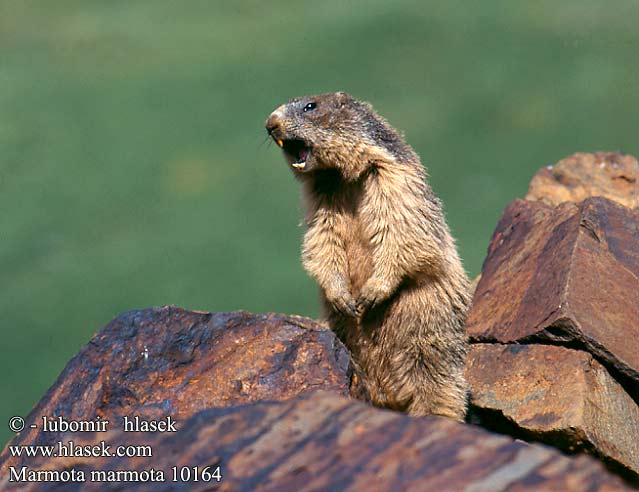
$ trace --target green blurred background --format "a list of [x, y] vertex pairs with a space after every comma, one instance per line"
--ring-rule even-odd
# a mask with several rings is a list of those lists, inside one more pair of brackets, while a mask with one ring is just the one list
[[26, 415], [74, 353], [103, 325], [124, 310], [167, 304], [212, 311], [240, 309], [318, 315], [316, 287], [300, 267], [299, 189], [277, 148], [266, 140], [262, 124], [272, 109], [293, 96], [344, 89], [369, 102], [408, 138], [430, 170], [432, 186], [442, 199], [470, 275], [478, 274], [490, 235], [506, 203], [523, 194], [534, 171], [576, 151], [617, 150], [638, 154], [639, 63], [639, 4], [636, 0], [598, 1], [579, 0], [522, 2], [336, 1], [95, 1], [15, 1], [0, 1], [0, 324], [0, 443], [11, 437], [6, 423], [11, 415]]

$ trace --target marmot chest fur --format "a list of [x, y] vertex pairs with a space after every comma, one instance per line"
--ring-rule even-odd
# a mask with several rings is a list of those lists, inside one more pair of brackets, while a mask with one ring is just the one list
[[289, 165], [302, 184], [306, 210], [305, 219], [307, 226], [302, 251], [304, 268], [320, 284], [325, 315], [331, 328], [349, 348], [374, 404], [406, 411], [415, 415], [438, 414], [462, 420], [465, 414], [467, 386], [463, 375], [467, 346], [464, 324], [470, 302], [469, 284], [438, 200], [427, 183], [425, 171], [417, 155], [396, 131], [368, 105], [342, 92], [295, 98], [276, 109], [266, 121], [267, 131], [282, 149]]

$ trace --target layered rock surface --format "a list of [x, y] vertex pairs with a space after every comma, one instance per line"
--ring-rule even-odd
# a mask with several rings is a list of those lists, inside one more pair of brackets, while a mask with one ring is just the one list
[[[543, 201], [516, 200], [507, 207], [495, 230], [475, 293], [467, 327], [473, 345], [466, 370], [472, 389], [473, 412], [482, 425], [530, 440], [545, 442], [569, 452], [585, 451], [601, 458], [610, 467], [634, 483], [639, 483], [639, 281], [639, 213], [628, 206], [637, 206], [639, 168], [635, 157], [606, 153], [575, 154], [550, 169], [541, 170], [533, 180], [527, 197]], [[589, 197], [589, 193], [601, 193], [611, 198]], [[584, 200], [577, 203], [561, 200]]]
[[[274, 314], [254, 315], [244, 312], [220, 313], [203, 313], [168, 307], [128, 312], [115, 319], [93, 337], [89, 343], [68, 363], [56, 382], [26, 418], [26, 427], [10, 444], [51, 445], [68, 438], [67, 433], [53, 431], [43, 432], [42, 417], [62, 417], [66, 420], [109, 420], [112, 428], [120, 425], [123, 416], [135, 416], [148, 420], [161, 419], [169, 415], [176, 420], [181, 421], [206, 408], [227, 406], [262, 400], [285, 400], [311, 389], [321, 388], [343, 395], [360, 392], [347, 350], [329, 329], [311, 320], [300, 317]], [[29, 459], [12, 457], [7, 447], [0, 456], [3, 476], [6, 466], [23, 464]]]
[[516, 200], [507, 207], [494, 233], [484, 265], [481, 279], [475, 292], [473, 309], [466, 324], [472, 340], [480, 342], [525, 343], [532, 341], [559, 343], [580, 347], [592, 353], [621, 378], [631, 392], [639, 394], [639, 350], [630, 340], [639, 340], [639, 219], [639, 213], [604, 198], [594, 197], [577, 204], [567, 203], [554, 207], [538, 202]]
[[[83, 491], [121, 490], [121, 484], [89, 481], [90, 473], [129, 472], [158, 480], [125, 484], [125, 490], [157, 492], [185, 490], [250, 492], [265, 491], [422, 491], [427, 490], [467, 492], [534, 491], [622, 491], [630, 489], [588, 457], [568, 458], [549, 448], [520, 442], [442, 417], [412, 418], [399, 413], [379, 409], [332, 393], [315, 392], [282, 402], [259, 402], [241, 406], [205, 410], [182, 422], [177, 433], [145, 435], [115, 431], [106, 436], [112, 444], [149, 445], [154, 452], [151, 458], [68, 459], [35, 460], [30, 464], [35, 468], [44, 469], [63, 466], [88, 479], [81, 484]], [[62, 485], [4, 483], [0, 489], [8, 491], [78, 491], [76, 482]], [[203, 478], [197, 483], [173, 482], [175, 466], [179, 477], [197, 473]], [[82, 439], [81, 444], [93, 443], [95, 439]]]
[[639, 408], [629, 395], [589, 353], [557, 346], [539, 345], [520, 345], [474, 344], [471, 349], [467, 371], [467, 376], [473, 390], [473, 403], [485, 426], [494, 424], [494, 430], [514, 435], [526, 440], [546, 442], [567, 452], [585, 451], [598, 457], [622, 474], [639, 469], [639, 443], [635, 424], [639, 421]]

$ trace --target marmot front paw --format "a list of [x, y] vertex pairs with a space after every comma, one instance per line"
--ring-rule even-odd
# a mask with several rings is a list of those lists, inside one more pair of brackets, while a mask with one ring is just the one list
[[357, 302], [357, 312], [359, 316], [366, 311], [378, 305], [389, 297], [392, 293], [392, 291], [387, 284], [377, 281], [373, 281], [369, 280], [363, 287]]
[[358, 313], [356, 303], [352, 296], [349, 292], [345, 292], [332, 296], [327, 296], [327, 299], [334, 309], [340, 313], [345, 316], [353, 317], [357, 317]]

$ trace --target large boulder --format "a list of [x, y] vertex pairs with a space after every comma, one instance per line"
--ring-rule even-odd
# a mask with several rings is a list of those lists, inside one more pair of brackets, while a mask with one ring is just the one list
[[[150, 446], [153, 457], [90, 459], [86, 458], [42, 459], [31, 462], [31, 471], [65, 469], [81, 481], [63, 484], [41, 483], [2, 483], [0, 491], [94, 491], [117, 490], [160, 492], [193, 490], [246, 492], [377, 491], [463, 491], [472, 492], [531, 491], [541, 492], [626, 491], [631, 489], [604, 470], [601, 464], [587, 457], [569, 458], [550, 448], [520, 442], [442, 417], [413, 418], [399, 413], [380, 409], [332, 393], [314, 392], [283, 402], [261, 402], [235, 407], [203, 411], [182, 422], [178, 432], [145, 434], [114, 431], [105, 436], [86, 436], [80, 444], [86, 445], [105, 438], [114, 446], [122, 444]], [[199, 483], [184, 483], [180, 478], [193, 478], [198, 475]], [[104, 481], [127, 479], [127, 484]]]
[[471, 388], [471, 418], [485, 427], [531, 441], [541, 441], [570, 453], [585, 452], [597, 457], [632, 483], [639, 484], [639, 288], [639, 167], [634, 157], [611, 153], [574, 155], [537, 173], [531, 184], [526, 200], [516, 200], [507, 207], [494, 232], [475, 292], [467, 326], [472, 344], [466, 372]]
[[[360, 392], [347, 350], [328, 328], [306, 318], [276, 314], [256, 315], [245, 312], [215, 313], [196, 312], [168, 306], [160, 308], [128, 312], [115, 319], [93, 337], [67, 365], [56, 382], [26, 418], [26, 428], [9, 443], [13, 445], [50, 445], [69, 438], [69, 433], [58, 431], [43, 432], [42, 417], [76, 420], [110, 420], [111, 426], [120, 425], [123, 416], [138, 416], [143, 419], [161, 419], [168, 416], [179, 422], [206, 408], [229, 406], [261, 400], [285, 400], [311, 389], [321, 388], [343, 395]], [[6, 447], [0, 458], [0, 471], [5, 474], [7, 466], [25, 463], [26, 457], [13, 457]]]
[[516, 200], [507, 207], [492, 238], [467, 323], [468, 333], [472, 340], [479, 342], [520, 343], [559, 343], [584, 349], [596, 356], [633, 394], [639, 395], [639, 213], [604, 198], [594, 197], [577, 204], [567, 203], [554, 207], [538, 202]]
[[625, 476], [635, 476], [639, 466], [639, 407], [625, 391], [589, 353], [557, 346], [541, 345], [524, 345], [474, 344], [471, 348], [466, 374], [473, 391], [472, 404], [483, 425], [531, 441], [547, 442], [569, 453], [584, 451], [595, 455]]

